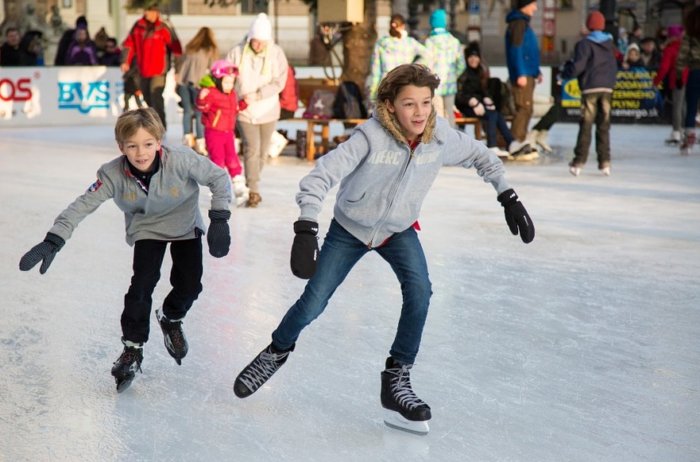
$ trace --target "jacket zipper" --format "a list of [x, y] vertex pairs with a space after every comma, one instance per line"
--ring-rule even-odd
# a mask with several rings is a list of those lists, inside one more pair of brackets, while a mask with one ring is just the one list
[[399, 187], [406, 173], [412, 159], [414, 157], [415, 149], [409, 146], [409, 156], [398, 178], [395, 182], [392, 188], [390, 195], [390, 201], [381, 219], [378, 224], [375, 228], [371, 238], [367, 245], [368, 249], [372, 249], [374, 237], [381, 226], [388, 216], [388, 215], [391, 210], [397, 195]]

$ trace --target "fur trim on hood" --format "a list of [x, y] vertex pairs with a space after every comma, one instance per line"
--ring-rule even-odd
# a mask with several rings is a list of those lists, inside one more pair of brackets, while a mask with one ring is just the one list
[[[389, 133], [393, 137], [398, 141], [409, 145], [409, 143], [406, 137], [403, 133], [400, 124], [394, 115], [389, 110], [385, 102], [378, 102], [374, 114], [375, 117], [380, 123]], [[427, 144], [433, 140], [436, 122], [436, 112], [434, 108], [428, 118], [425, 129], [421, 137], [421, 142]]]

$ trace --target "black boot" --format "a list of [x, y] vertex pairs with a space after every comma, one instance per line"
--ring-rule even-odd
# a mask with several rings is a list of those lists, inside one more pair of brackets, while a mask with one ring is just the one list
[[271, 343], [270, 345], [257, 355], [255, 359], [243, 369], [236, 379], [233, 386], [234, 393], [240, 398], [248, 397], [260, 388], [287, 360], [290, 352], [294, 350], [294, 344], [290, 349], [283, 351], [276, 350]]
[[410, 380], [410, 370], [413, 364], [402, 364], [390, 356], [386, 361], [386, 368], [381, 374], [382, 383], [381, 392], [381, 402], [386, 411], [385, 422], [388, 426], [420, 434], [426, 434], [429, 430], [427, 421], [431, 419], [431, 411], [428, 405], [417, 397], [412, 388]]
[[117, 390], [120, 393], [128, 388], [135, 376], [136, 372], [141, 372], [141, 364], [143, 360], [143, 350], [141, 345], [122, 340], [125, 345], [124, 349], [120, 356], [113, 364], [111, 372], [115, 379]]
[[174, 358], [178, 365], [181, 365], [181, 359], [187, 355], [188, 351], [188, 343], [182, 328], [182, 321], [180, 320], [174, 321], [170, 320], [162, 314], [160, 310], [156, 310], [156, 316], [158, 320], [164, 336], [164, 343], [166, 348], [170, 355]]

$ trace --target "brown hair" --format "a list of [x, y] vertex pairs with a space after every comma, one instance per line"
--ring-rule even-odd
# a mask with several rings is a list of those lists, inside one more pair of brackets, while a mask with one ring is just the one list
[[414, 63], [401, 65], [392, 70], [383, 78], [378, 87], [377, 100], [379, 102], [389, 101], [393, 103], [397, 95], [402, 88], [408, 85], [413, 85], [417, 87], [429, 87], [431, 90], [431, 97], [440, 83], [439, 77], [432, 72], [429, 68], [423, 65]]
[[156, 111], [152, 108], [140, 108], [134, 110], [128, 111], [121, 114], [117, 120], [115, 127], [115, 140], [121, 145], [129, 138], [133, 136], [140, 127], [144, 129], [159, 141], [163, 139], [165, 133], [165, 129]]
[[213, 31], [208, 27], [202, 27], [190, 41], [186, 44], [185, 51], [187, 53], [194, 53], [200, 50], [206, 50], [211, 57], [214, 58], [218, 57], [218, 47], [214, 37]]

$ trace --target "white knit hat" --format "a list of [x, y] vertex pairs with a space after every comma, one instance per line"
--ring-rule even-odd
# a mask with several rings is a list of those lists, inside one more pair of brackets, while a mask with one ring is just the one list
[[248, 39], [255, 39], [263, 41], [272, 41], [272, 27], [270, 21], [266, 13], [259, 13], [251, 25], [248, 35]]

